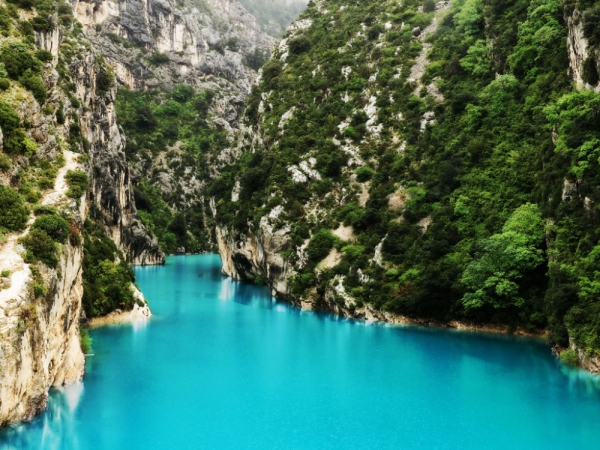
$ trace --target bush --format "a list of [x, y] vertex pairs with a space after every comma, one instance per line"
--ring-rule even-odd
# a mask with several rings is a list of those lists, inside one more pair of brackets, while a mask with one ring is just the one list
[[92, 343], [93, 341], [91, 337], [87, 328], [80, 327], [80, 345], [82, 352], [86, 355], [91, 353], [92, 351]]
[[29, 217], [29, 210], [25, 205], [20, 195], [12, 188], [0, 185], [0, 227], [5, 228], [11, 231], [18, 231], [24, 229]]
[[78, 200], [84, 195], [87, 190], [89, 186], [89, 179], [86, 173], [82, 171], [75, 171], [69, 170], [66, 175], [65, 178], [69, 187], [69, 189], [66, 194], [69, 197]]
[[0, 62], [4, 63], [5, 68], [10, 78], [17, 80], [28, 70], [30, 70], [35, 73], [39, 72], [41, 69], [41, 63], [33, 57], [28, 48], [23, 42], [10, 42], [2, 47], [0, 50]]
[[0, 100], [0, 127], [4, 134], [14, 131], [19, 128], [21, 124], [21, 120], [19, 116], [10, 105]]
[[109, 68], [105, 66], [101, 66], [98, 72], [96, 80], [96, 87], [98, 94], [103, 95], [107, 93], [113, 86], [115, 81], [115, 77], [113, 73]]
[[375, 173], [373, 169], [367, 166], [359, 168], [355, 172], [357, 177], [357, 181], [362, 183], [370, 180], [374, 174]]
[[600, 79], [597, 68], [596, 60], [592, 51], [585, 61], [584, 60], [582, 77], [584, 81], [592, 86], [596, 85]]
[[435, 0], [425, 0], [423, 4], [423, 11], [426, 12], [431, 12], [435, 11], [436, 7], [436, 3]]
[[576, 352], [570, 349], [565, 349], [567, 350], [563, 350], [560, 354], [560, 360], [564, 363], [571, 366], [575, 366], [575, 367], [579, 365], [579, 358]]
[[330, 230], [322, 229], [315, 233], [310, 240], [306, 250], [307, 255], [309, 260], [313, 262], [319, 262], [325, 258], [333, 247], [336, 241], [335, 237]]
[[35, 57], [38, 59], [43, 62], [50, 62], [54, 59], [52, 53], [46, 50], [39, 50], [35, 52]]
[[294, 54], [298, 54], [306, 52], [310, 50], [311, 44], [309, 40], [305, 36], [301, 36], [293, 39], [289, 42], [289, 48], [290, 52]]
[[5, 78], [0, 78], [0, 90], [5, 91], [9, 89], [10, 87], [10, 83], [9, 79]]
[[37, 260], [41, 261], [49, 267], [54, 268], [58, 265], [58, 258], [57, 253], [58, 247], [54, 240], [43, 230], [35, 228], [30, 231], [27, 235], [19, 239], [27, 251], [26, 259], [28, 263]]
[[47, 97], [47, 92], [45, 84], [39, 76], [33, 74], [29, 68], [19, 79], [19, 82], [26, 88], [31, 91], [35, 99], [40, 103], [44, 103]]
[[185, 103], [191, 99], [194, 95], [194, 91], [192, 87], [188, 85], [183, 84], [179, 84], [174, 87], [172, 94], [172, 99], [180, 103]]
[[40, 229], [47, 233], [51, 238], [57, 242], [62, 243], [66, 242], [66, 240], [69, 234], [70, 227], [68, 222], [60, 216], [56, 214], [44, 214], [37, 218], [32, 226], [32, 229]]
[[2, 153], [0, 153], [0, 171], [4, 172], [11, 168], [11, 162], [10, 158], [6, 155]]
[[153, 53], [148, 59], [149, 63], [155, 66], [162, 65], [169, 63], [170, 59], [168, 55], [160, 53]]

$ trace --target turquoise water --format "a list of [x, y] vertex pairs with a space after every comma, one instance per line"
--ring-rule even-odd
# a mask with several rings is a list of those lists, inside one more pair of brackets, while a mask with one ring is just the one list
[[136, 268], [139, 283], [156, 316], [146, 325], [121, 325], [92, 330], [95, 357], [88, 358], [85, 383], [53, 391], [48, 411], [32, 423], [0, 433], [0, 448], [55, 449], [544, 449], [600, 449], [600, 391], [593, 377], [561, 367], [544, 344], [530, 340], [427, 329], [365, 325], [322, 314], [304, 312], [273, 300], [265, 288], [232, 282], [221, 276], [218, 256], [169, 257], [165, 267]]

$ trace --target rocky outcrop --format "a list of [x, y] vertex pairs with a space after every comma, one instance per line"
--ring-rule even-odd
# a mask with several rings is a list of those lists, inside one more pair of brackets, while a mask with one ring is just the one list
[[237, 280], [267, 282], [273, 295], [283, 298], [288, 298], [290, 289], [289, 285], [290, 279], [294, 274], [293, 266], [283, 259], [280, 252], [290, 245], [286, 229], [275, 231], [263, 220], [261, 227], [256, 234], [252, 233], [235, 237], [228, 229], [217, 226], [216, 233], [218, 249], [223, 265], [223, 273]]
[[598, 93], [600, 90], [600, 86], [598, 82], [591, 86], [587, 81], [584, 73], [586, 64], [592, 65], [596, 73], [600, 73], [600, 51], [589, 44], [584, 34], [583, 25], [583, 15], [581, 11], [574, 9], [571, 14], [565, 12], [565, 19], [568, 31], [567, 40], [567, 46], [569, 61], [569, 73], [578, 88], [593, 89]]
[[114, 102], [116, 93], [115, 88], [103, 94], [99, 93], [97, 87], [97, 79], [100, 68], [95, 62], [96, 58], [92, 52], [71, 64], [71, 71], [82, 105], [79, 117], [82, 134], [89, 144], [91, 188], [90, 199], [95, 208], [92, 212], [94, 218], [105, 226], [107, 233], [124, 252], [129, 263], [139, 265], [164, 264], [164, 256], [156, 240], [149, 235], [137, 217], [131, 182], [130, 170], [127, 164], [124, 151], [124, 141], [117, 125]]
[[90, 40], [115, 70], [120, 81], [131, 88], [171, 87], [178, 83], [202, 86], [218, 81], [215, 77], [224, 79], [230, 90], [247, 94], [258, 67], [251, 68], [248, 58], [260, 53], [268, 54], [275, 40], [262, 32], [255, 18], [245, 10], [237, 0], [208, 0], [204, 2], [187, 1], [178, 3], [168, 0], [151, 0], [85, 1], [79, 0], [74, 5], [77, 19], [82, 23]]
[[579, 362], [580, 367], [589, 372], [595, 374], [600, 374], [600, 356], [595, 355], [588, 352], [578, 346], [571, 340], [570, 344], [570, 348], [577, 354]]
[[43, 410], [47, 403], [49, 387], [72, 383], [81, 379], [84, 372], [84, 358], [79, 341], [79, 318], [81, 313], [82, 279], [81, 266], [83, 255], [82, 245], [67, 244], [63, 249], [58, 269], [45, 268], [41, 274], [45, 281], [47, 293], [36, 298], [34, 281], [29, 268], [24, 269], [27, 274], [23, 288], [15, 298], [6, 298], [5, 290], [0, 292], [0, 425], [30, 419]]

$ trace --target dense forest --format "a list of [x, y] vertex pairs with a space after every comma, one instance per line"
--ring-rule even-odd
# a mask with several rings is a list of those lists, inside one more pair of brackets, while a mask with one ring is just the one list
[[[322, 298], [333, 291], [339, 305], [350, 310], [366, 305], [407, 316], [509, 324], [531, 330], [548, 330], [551, 341], [565, 348], [570, 340], [593, 356], [600, 352], [600, 236], [598, 204], [600, 197], [600, 96], [592, 89], [599, 81], [594, 45], [599, 44], [600, 2], [547, 0], [455, 0], [450, 3], [413, 0], [380, 2], [325, 0], [312, 2], [267, 63], [247, 105], [246, 119], [253, 131], [239, 138], [245, 151], [209, 188], [219, 202], [217, 221], [241, 237], [261, 232], [261, 221], [268, 217], [275, 230], [285, 230], [289, 239], [280, 253], [296, 272], [289, 295], [295, 298]], [[580, 27], [591, 48], [583, 66], [584, 85], [576, 86], [572, 78], [567, 42], [569, 27]], [[333, 231], [341, 227], [352, 230], [343, 237]]]

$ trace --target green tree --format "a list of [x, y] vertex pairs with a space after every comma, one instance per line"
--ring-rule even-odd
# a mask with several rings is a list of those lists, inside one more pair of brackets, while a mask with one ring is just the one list
[[18, 231], [24, 229], [29, 217], [29, 210], [25, 205], [21, 197], [18, 192], [11, 188], [0, 184], [0, 228], [4, 228], [13, 231]]
[[461, 280], [467, 291], [463, 298], [463, 305], [468, 309], [479, 308], [485, 305], [490, 305], [494, 308], [503, 308], [511, 306], [522, 307], [526, 301], [520, 295], [520, 288], [519, 281], [529, 272], [541, 265], [544, 261], [544, 252], [542, 248], [544, 233], [544, 228], [541, 213], [537, 205], [527, 203], [516, 209], [504, 225], [502, 232], [480, 242], [478, 256], [467, 266]]

